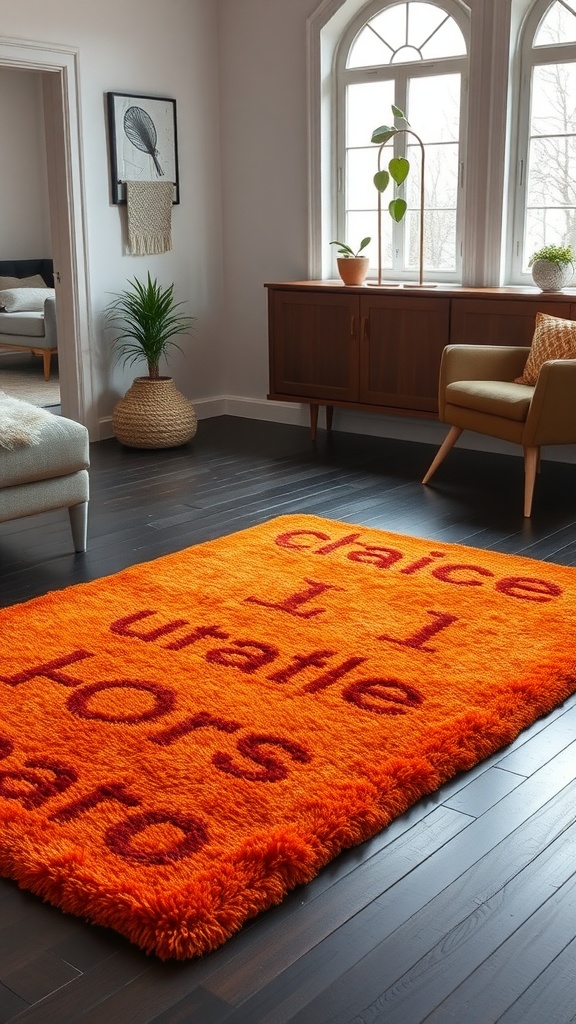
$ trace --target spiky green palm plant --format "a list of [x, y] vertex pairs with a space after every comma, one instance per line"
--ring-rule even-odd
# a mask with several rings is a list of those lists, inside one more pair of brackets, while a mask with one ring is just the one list
[[164, 288], [148, 272], [146, 284], [134, 278], [125, 290], [116, 294], [115, 298], [105, 309], [106, 326], [117, 331], [114, 343], [119, 358], [123, 365], [131, 365], [140, 360], [146, 361], [149, 379], [160, 379], [159, 366], [161, 358], [168, 360], [170, 348], [181, 349], [173, 338], [190, 332], [194, 325], [195, 318], [182, 314], [177, 311], [184, 303], [174, 301], [174, 284]]

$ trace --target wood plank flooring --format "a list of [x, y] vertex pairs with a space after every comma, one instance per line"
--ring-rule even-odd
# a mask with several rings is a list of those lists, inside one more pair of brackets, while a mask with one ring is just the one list
[[[342, 854], [308, 885], [290, 893], [282, 905], [264, 913], [213, 954], [185, 963], [164, 963], [145, 955], [113, 932], [66, 915], [6, 880], [0, 880], [0, 1024], [362, 1024], [575, 1024], [576, 1011], [576, 697], [530, 727], [514, 743], [421, 801], [372, 840]], [[89, 549], [85, 555], [72, 554], [67, 513], [56, 512], [0, 525], [0, 607], [114, 571], [287, 513], [304, 512], [414, 535], [576, 565], [576, 466], [544, 461], [537, 483], [532, 520], [522, 518], [522, 459], [456, 449], [426, 489], [419, 482], [435, 451], [428, 445], [321, 431], [315, 445], [304, 428], [223, 417], [201, 422], [191, 446], [161, 453], [122, 449], [113, 439], [92, 446]]]

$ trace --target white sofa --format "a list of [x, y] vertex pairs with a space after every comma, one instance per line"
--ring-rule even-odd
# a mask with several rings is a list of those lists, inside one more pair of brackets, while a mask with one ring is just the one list
[[[20, 260], [0, 261], [0, 285], [10, 281], [38, 279], [39, 284], [43, 281], [47, 291], [47, 295], [40, 309], [6, 312], [0, 308], [0, 348], [12, 351], [29, 351], [43, 358], [43, 369], [45, 381], [50, 378], [52, 356], [57, 353], [57, 340], [53, 269], [51, 260], [41, 259], [39, 260]], [[9, 285], [10, 289], [17, 287], [14, 283]]]
[[61, 508], [67, 507], [75, 550], [82, 553], [86, 548], [89, 489], [89, 441], [87, 428], [74, 421], [33, 406], [26, 402], [12, 398], [0, 391], [0, 523]]

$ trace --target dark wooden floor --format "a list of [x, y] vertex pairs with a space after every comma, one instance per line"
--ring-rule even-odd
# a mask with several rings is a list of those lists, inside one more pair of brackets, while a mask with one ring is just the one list
[[[7, 881], [0, 881], [0, 1020], [36, 1024], [372, 1024], [449, 1024], [565, 1024], [576, 1021], [576, 702], [574, 697], [522, 734], [515, 743], [419, 803], [374, 839], [341, 855], [313, 881], [252, 922], [214, 954], [187, 963], [164, 963], [145, 955], [116, 934], [65, 915]], [[72, 555], [67, 516], [59, 512], [0, 526], [0, 605], [7, 605], [75, 582], [89, 580], [284, 513], [301, 511], [435, 539], [576, 565], [576, 466], [545, 462], [538, 480], [532, 521], [523, 520], [521, 459], [455, 450], [428, 489], [418, 483], [434, 452], [430, 446], [336, 433], [312, 445], [305, 429], [223, 417], [202, 423], [191, 446], [167, 452], [135, 452], [108, 441], [92, 446], [90, 546], [85, 556]]]

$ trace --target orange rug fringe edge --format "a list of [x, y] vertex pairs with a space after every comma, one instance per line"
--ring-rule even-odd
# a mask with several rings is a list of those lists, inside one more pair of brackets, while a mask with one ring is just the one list
[[[559, 705], [576, 690], [576, 664], [573, 672], [548, 681], [545, 693], [538, 681], [517, 683], [517, 695], [522, 698], [511, 714], [509, 690], [500, 694], [496, 687], [493, 701], [481, 712], [465, 712], [460, 719], [431, 733], [426, 749], [418, 755], [389, 761], [381, 775], [374, 772], [372, 782], [345, 783], [330, 804], [309, 802], [306, 812], [314, 824], [306, 834], [284, 827], [248, 841], [235, 857], [220, 866], [221, 878], [199, 875], [195, 884], [143, 908], [124, 891], [91, 894], [91, 876], [84, 876], [80, 856], [73, 866], [69, 857], [47, 861], [41, 850], [37, 856], [32, 843], [17, 861], [13, 855], [0, 854], [0, 873], [67, 912], [114, 929], [159, 959], [184, 959], [216, 949], [251, 918], [272, 905], [280, 903], [289, 891], [310, 880], [341, 851], [371, 838], [422, 797], [438, 789], [443, 783], [513, 741], [524, 728]], [[14, 807], [0, 816], [4, 828], [24, 826], [26, 817]]]

